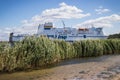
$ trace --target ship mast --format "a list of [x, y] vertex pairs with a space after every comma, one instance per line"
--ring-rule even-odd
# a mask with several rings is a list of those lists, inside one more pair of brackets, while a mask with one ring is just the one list
[[65, 30], [65, 24], [63, 20], [61, 20], [64, 28]]

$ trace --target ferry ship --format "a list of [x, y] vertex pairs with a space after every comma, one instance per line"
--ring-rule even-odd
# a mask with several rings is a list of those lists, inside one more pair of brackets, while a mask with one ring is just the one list
[[[103, 28], [102, 27], [96, 28], [92, 26], [93, 27], [87, 28], [80, 28], [76, 29], [78, 28], [65, 27], [65, 26], [62, 28], [57, 28], [53, 26], [53, 23], [49, 22], [48, 23], [42, 24], [41, 23], [38, 27], [37, 33], [35, 35], [36, 37], [43, 36], [47, 37], [51, 39], [61, 39], [67, 41], [76, 41], [86, 39], [105, 39], [108, 37], [106, 36], [105, 36], [103, 32]], [[18, 41], [23, 39], [27, 36], [31, 36], [30, 35], [26, 34], [19, 34], [17, 35], [13, 34], [13, 41]]]

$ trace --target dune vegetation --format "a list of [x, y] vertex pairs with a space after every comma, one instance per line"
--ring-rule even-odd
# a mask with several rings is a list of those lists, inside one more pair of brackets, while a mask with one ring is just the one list
[[74, 58], [92, 57], [101, 56], [101, 55], [116, 54], [120, 54], [120, 39], [115, 39], [97, 40], [83, 40], [72, 42], [73, 43], [62, 41], [64, 40], [51, 40], [45, 37], [33, 38], [35, 37], [28, 37], [23, 40], [19, 42], [15, 42], [14, 46], [12, 47], [10, 47], [8, 43], [0, 43], [0, 71], [3, 72], [19, 71], [29, 69], [41, 68], [43, 66], [51, 64], [58, 62], [62, 60]]

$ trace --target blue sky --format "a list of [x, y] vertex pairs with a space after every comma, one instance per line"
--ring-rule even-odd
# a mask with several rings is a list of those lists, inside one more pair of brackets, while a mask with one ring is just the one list
[[108, 35], [110, 34], [119, 33], [120, 33], [120, 11], [120, 0], [0, 0], [0, 40], [8, 40], [8, 36], [10, 32], [15, 31], [21, 33], [26, 33], [28, 32], [35, 33], [37, 28], [37, 25], [43, 23], [47, 21], [50, 21], [55, 23], [55, 26], [60, 27], [62, 26], [61, 20], [64, 20], [66, 26], [73, 27], [81, 27], [94, 25], [96, 27], [103, 27], [104, 33]]

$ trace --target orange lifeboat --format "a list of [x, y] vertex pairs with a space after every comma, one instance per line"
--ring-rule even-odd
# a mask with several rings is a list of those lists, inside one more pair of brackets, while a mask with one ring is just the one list
[[89, 29], [87, 28], [79, 28], [78, 31], [89, 31]]

